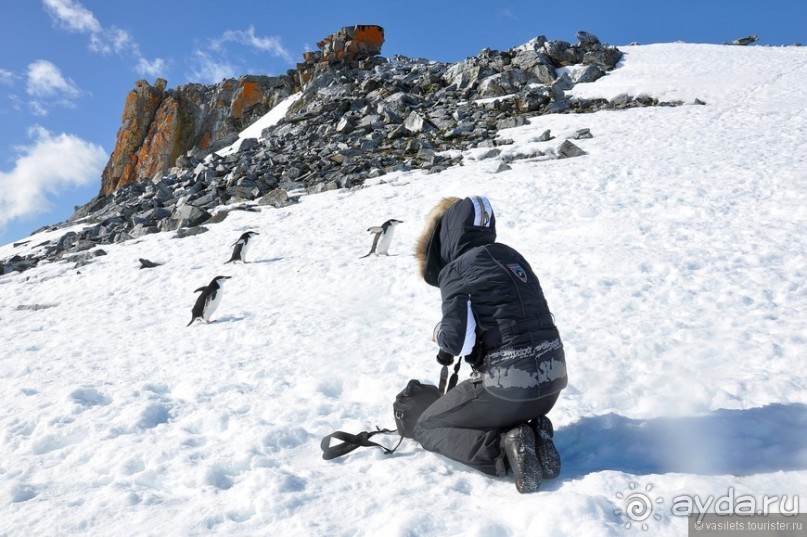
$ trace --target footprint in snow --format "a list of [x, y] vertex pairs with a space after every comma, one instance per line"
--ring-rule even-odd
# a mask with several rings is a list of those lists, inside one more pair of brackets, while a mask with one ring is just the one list
[[87, 408], [95, 406], [101, 406], [108, 405], [111, 401], [110, 399], [93, 388], [80, 388], [75, 390], [70, 394], [70, 398], [76, 403], [83, 407]]

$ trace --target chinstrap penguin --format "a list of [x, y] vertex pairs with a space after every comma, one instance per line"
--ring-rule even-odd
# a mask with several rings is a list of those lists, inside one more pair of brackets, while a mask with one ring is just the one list
[[235, 261], [240, 261], [246, 264], [246, 255], [248, 250], [251, 245], [253, 235], [260, 235], [256, 232], [252, 231], [247, 231], [241, 235], [239, 239], [233, 244], [234, 247], [231, 259], [224, 264], [226, 264]]
[[360, 258], [365, 258], [372, 254], [377, 255], [389, 255], [388, 250], [392, 240], [394, 231], [396, 225], [403, 222], [395, 219], [391, 219], [378, 226], [369, 227], [367, 231], [374, 234], [374, 240], [370, 251], [365, 255]]
[[210, 319], [220, 303], [222, 296], [222, 285], [224, 280], [231, 278], [230, 276], [216, 276], [208, 285], [197, 289], [193, 292], [201, 292], [192, 309], [192, 318], [187, 326], [189, 326], [198, 319], [202, 319], [210, 324]]

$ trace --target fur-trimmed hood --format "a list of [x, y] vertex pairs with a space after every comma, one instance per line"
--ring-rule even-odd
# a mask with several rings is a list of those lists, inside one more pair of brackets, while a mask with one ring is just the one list
[[438, 286], [438, 277], [441, 270], [448, 264], [470, 248], [495, 242], [496, 235], [495, 226], [495, 217], [491, 206], [486, 197], [475, 196], [462, 199], [455, 197], [443, 198], [430, 212], [426, 218], [426, 224], [416, 244], [415, 255], [418, 261], [420, 274], [429, 285]]

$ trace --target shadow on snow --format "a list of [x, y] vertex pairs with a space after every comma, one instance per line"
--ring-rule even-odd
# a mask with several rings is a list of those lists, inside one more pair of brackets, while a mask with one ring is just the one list
[[631, 419], [613, 413], [585, 418], [556, 431], [555, 442], [563, 461], [561, 480], [579, 478], [591, 473], [609, 470], [637, 474], [688, 473], [706, 475], [743, 475], [807, 469], [807, 404], [771, 404], [763, 407], [738, 410], [720, 409], [700, 417], [641, 419]]

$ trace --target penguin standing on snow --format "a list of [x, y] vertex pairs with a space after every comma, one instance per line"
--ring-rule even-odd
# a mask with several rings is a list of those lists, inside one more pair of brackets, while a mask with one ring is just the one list
[[248, 250], [251, 245], [253, 235], [258, 235], [258, 233], [253, 231], [249, 231], [242, 234], [238, 240], [233, 245], [234, 247], [231, 259], [224, 264], [226, 264], [235, 261], [240, 261], [246, 263], [246, 255]]
[[367, 257], [372, 254], [379, 255], [389, 255], [388, 250], [392, 240], [394, 231], [396, 225], [404, 222], [394, 219], [390, 219], [382, 224], [381, 226], [375, 226], [368, 228], [368, 231], [374, 234], [374, 240], [370, 251], [364, 256], [359, 259]]
[[210, 324], [210, 318], [217, 308], [222, 298], [222, 285], [224, 280], [231, 278], [230, 276], [216, 276], [208, 285], [197, 289], [193, 292], [201, 292], [201, 293], [192, 309], [192, 318], [187, 326], [189, 326], [198, 319], [202, 319]]

